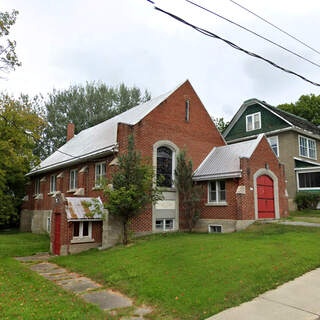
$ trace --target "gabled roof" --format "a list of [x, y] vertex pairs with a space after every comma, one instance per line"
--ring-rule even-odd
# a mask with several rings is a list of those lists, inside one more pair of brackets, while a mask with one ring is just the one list
[[131, 125], [135, 125], [164, 101], [183, 84], [183, 82], [170, 91], [146, 102], [130, 109], [116, 116], [90, 128], [83, 130], [66, 143], [56, 151], [44, 160], [27, 175], [30, 175], [47, 171], [82, 161], [89, 158], [96, 157], [111, 152], [117, 147], [117, 131], [118, 123], [123, 123]]
[[320, 136], [320, 129], [315, 125], [309, 121], [305, 119], [278, 108], [270, 105], [264, 101], [259, 100], [255, 98], [251, 99], [245, 101], [239, 109], [224, 132], [223, 131], [223, 136], [226, 137], [236, 123], [244, 112], [248, 106], [256, 104], [260, 105], [277, 116], [288, 124], [288, 127], [292, 127], [292, 128], [296, 127], [318, 135]]
[[256, 139], [219, 147], [215, 147], [204, 160], [200, 165], [195, 172], [193, 176], [194, 180], [210, 180], [226, 178], [241, 177], [240, 158], [250, 158], [253, 153], [263, 137], [263, 134], [260, 134]]

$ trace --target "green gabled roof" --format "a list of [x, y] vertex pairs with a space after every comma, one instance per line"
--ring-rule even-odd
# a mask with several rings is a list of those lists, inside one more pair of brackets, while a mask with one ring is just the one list
[[301, 168], [316, 167], [320, 167], [320, 163], [318, 164], [314, 163], [310, 161], [305, 161], [301, 159], [301, 160], [299, 159], [295, 159], [295, 168]]
[[[269, 132], [285, 128], [295, 127], [320, 135], [320, 130], [317, 126], [305, 119], [273, 106], [265, 102], [255, 98], [244, 101], [244, 102], [230, 122], [229, 126], [224, 130], [223, 135], [227, 140], [232, 140], [240, 138], [259, 134], [260, 133]], [[262, 111], [262, 128], [260, 129], [247, 132], [244, 123], [239, 124], [239, 120], [243, 119], [247, 114]]]

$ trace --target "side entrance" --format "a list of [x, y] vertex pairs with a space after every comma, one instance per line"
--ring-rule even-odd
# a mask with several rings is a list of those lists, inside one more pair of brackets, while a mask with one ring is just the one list
[[275, 209], [274, 192], [274, 188], [273, 181], [269, 176], [265, 175], [262, 175], [257, 178], [257, 185], [258, 215], [258, 219], [274, 219], [275, 217]]

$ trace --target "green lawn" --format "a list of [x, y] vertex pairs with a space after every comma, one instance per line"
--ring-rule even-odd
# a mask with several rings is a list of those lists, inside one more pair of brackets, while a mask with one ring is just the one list
[[127, 247], [120, 246], [106, 251], [93, 250], [73, 256], [53, 258], [55, 262], [69, 269], [86, 275], [104, 284], [118, 289], [136, 299], [138, 303], [145, 303], [156, 306], [158, 318], [163, 319], [177, 318], [182, 319], [204, 319], [213, 314], [251, 299], [259, 294], [277, 286], [306, 272], [320, 266], [320, 230], [316, 228], [308, 228], [269, 224], [254, 225], [242, 232], [227, 234], [188, 234], [182, 233], [155, 235], [137, 241], [134, 245]]
[[290, 212], [290, 216], [286, 219], [293, 221], [298, 221], [316, 223], [320, 223], [320, 210], [316, 210], [306, 209], [307, 210], [295, 211]]
[[11, 257], [18, 256], [31, 255], [37, 252], [48, 251], [49, 241], [49, 237], [42, 235], [36, 235], [28, 233], [4, 234], [0, 234], [0, 320], [10, 319], [15, 320], [43, 319], [47, 320], [60, 319], [106, 319], [106, 315], [96, 307], [92, 305], [86, 304], [81, 300], [73, 295], [66, 292], [30, 270]]

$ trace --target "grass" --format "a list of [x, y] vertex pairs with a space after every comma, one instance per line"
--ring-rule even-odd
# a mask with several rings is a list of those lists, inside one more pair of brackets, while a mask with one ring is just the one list
[[36, 274], [20, 263], [12, 258], [14, 256], [22, 256], [31, 255], [40, 252], [48, 251], [49, 241], [48, 236], [25, 233], [0, 233], [0, 319], [5, 320], [10, 319], [14, 320], [23, 319], [23, 320], [40, 319], [52, 320], [59, 319], [106, 319], [106, 315], [96, 307], [85, 303], [77, 297], [64, 291], [49, 281]]
[[290, 216], [285, 220], [295, 221], [306, 222], [316, 223], [320, 223], [320, 210], [319, 210], [305, 209], [307, 210], [295, 211], [290, 212]]
[[264, 292], [296, 277], [308, 271], [320, 266], [320, 230], [316, 228], [297, 227], [269, 224], [260, 225], [256, 224], [242, 232], [227, 234], [188, 234], [182, 233], [155, 235], [139, 240], [133, 245], [129, 247], [120, 246], [104, 251], [93, 250], [73, 256], [53, 258], [55, 262], [69, 269], [86, 275], [99, 282], [120, 290], [124, 293], [136, 299], [137, 303], [146, 303], [156, 307], [157, 319], [204, 319], [225, 309], [249, 300]]

